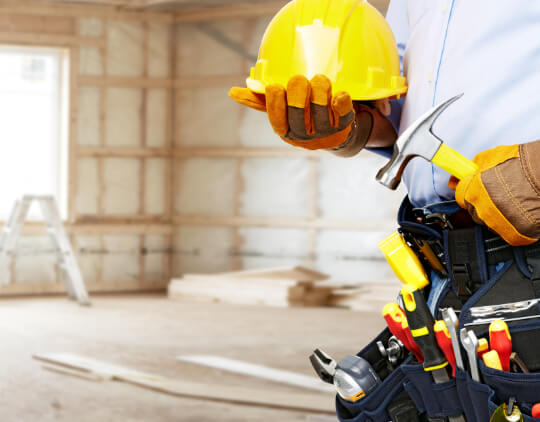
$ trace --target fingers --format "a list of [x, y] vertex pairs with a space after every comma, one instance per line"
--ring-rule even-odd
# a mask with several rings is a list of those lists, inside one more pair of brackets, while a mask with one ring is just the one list
[[307, 78], [301, 75], [295, 75], [289, 81], [287, 87], [287, 99], [289, 124], [291, 132], [300, 139], [305, 138], [314, 133], [310, 104], [311, 94], [311, 86]]
[[266, 111], [266, 104], [265, 95], [256, 93], [247, 88], [236, 87], [232, 87], [229, 92], [229, 96], [235, 101], [241, 104], [252, 108], [261, 111]]
[[266, 107], [270, 123], [274, 131], [280, 136], [285, 136], [289, 129], [287, 113], [287, 105], [286, 92], [284, 87], [277, 84], [266, 86]]
[[313, 119], [313, 124], [315, 132], [321, 134], [329, 133], [331, 129], [337, 126], [335, 123], [334, 115], [330, 106], [332, 97], [331, 90], [331, 82], [325, 75], [316, 75], [310, 80], [311, 88], [311, 111]]
[[354, 112], [352, 100], [349, 94], [345, 92], [339, 92], [332, 98], [332, 102], [331, 107], [333, 112], [335, 124], [332, 126], [340, 130], [343, 129], [350, 124], [350, 123], [354, 118]]

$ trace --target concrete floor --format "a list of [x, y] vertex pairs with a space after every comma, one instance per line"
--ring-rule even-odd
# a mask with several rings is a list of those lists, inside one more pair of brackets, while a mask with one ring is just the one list
[[239, 385], [265, 389], [274, 388], [283, 391], [307, 391], [211, 369], [194, 366], [176, 361], [175, 356], [183, 354], [213, 354], [313, 375], [307, 356], [318, 346], [337, 358], [356, 352], [385, 326], [379, 312], [354, 312], [332, 308], [276, 308], [176, 302], [157, 295], [93, 297], [93, 307], [82, 308], [64, 298], [14, 299], [0, 299], [0, 342], [2, 362], [0, 381], [0, 399], [1, 419], [6, 422], [77, 421], [121, 422], [142, 421], [297, 421], [329, 419], [296, 412], [218, 403], [170, 396], [115, 381], [95, 382], [43, 370], [40, 363], [30, 358], [36, 353], [69, 352], [176, 379], [207, 382], [210, 392], [220, 386]]

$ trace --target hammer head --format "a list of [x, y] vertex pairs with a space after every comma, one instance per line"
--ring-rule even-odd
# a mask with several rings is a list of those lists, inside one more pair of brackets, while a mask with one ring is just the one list
[[402, 174], [406, 166], [411, 159], [415, 157], [421, 157], [429, 161], [431, 161], [443, 142], [432, 133], [432, 126], [441, 113], [452, 103], [460, 98], [464, 94], [460, 94], [436, 106], [428, 111], [407, 128], [399, 137], [394, 145], [393, 155], [387, 164], [379, 170], [376, 180], [385, 186], [391, 189], [396, 189], [400, 183]]

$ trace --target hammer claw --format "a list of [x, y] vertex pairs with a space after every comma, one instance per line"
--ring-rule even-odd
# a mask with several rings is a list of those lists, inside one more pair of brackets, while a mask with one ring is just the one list
[[408, 162], [415, 157], [421, 157], [431, 162], [443, 143], [432, 131], [432, 127], [439, 116], [448, 106], [463, 96], [463, 94], [459, 94], [434, 107], [425, 113], [406, 129], [399, 137], [394, 145], [393, 155], [387, 164], [379, 170], [376, 180], [390, 189], [396, 189], [400, 183], [402, 174]]

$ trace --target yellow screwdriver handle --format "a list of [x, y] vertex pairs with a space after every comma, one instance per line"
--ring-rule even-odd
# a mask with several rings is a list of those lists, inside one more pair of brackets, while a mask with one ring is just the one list
[[445, 144], [443, 142], [440, 147], [432, 159], [432, 162], [443, 169], [459, 179], [462, 179], [473, 174], [478, 170], [478, 166], [472, 161], [462, 155]]

